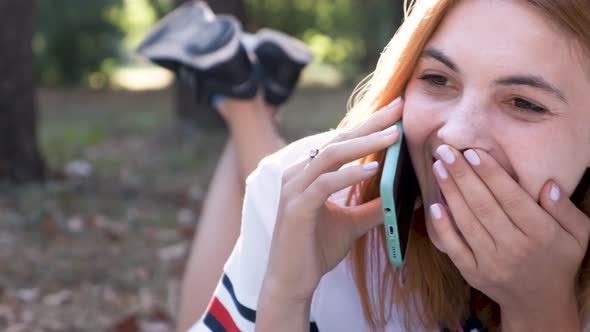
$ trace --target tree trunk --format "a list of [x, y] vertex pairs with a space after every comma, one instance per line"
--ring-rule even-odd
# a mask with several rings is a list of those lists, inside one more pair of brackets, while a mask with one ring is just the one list
[[365, 44], [366, 54], [362, 64], [364, 68], [374, 69], [384, 48], [403, 21], [403, 5], [404, 1], [395, 0], [395, 1], [362, 0], [355, 2], [356, 8], [365, 21], [362, 28], [362, 33]]
[[[220, 115], [209, 105], [205, 94], [201, 91], [199, 91], [199, 87], [193, 87], [177, 79], [176, 86], [176, 110], [178, 118], [182, 128], [190, 130], [194, 128], [198, 130], [216, 128], [224, 128], [225, 124]], [[228, 14], [233, 15], [241, 21], [244, 27], [246, 20], [246, 15], [245, 6], [243, 0], [209, 0], [207, 2], [216, 14]], [[187, 1], [193, 0], [175, 0], [177, 6]]]
[[0, 180], [8, 180], [19, 182], [42, 180], [45, 175], [45, 167], [37, 145], [35, 87], [33, 69], [32, 38], [34, 31], [35, 9], [33, 0], [0, 0]]

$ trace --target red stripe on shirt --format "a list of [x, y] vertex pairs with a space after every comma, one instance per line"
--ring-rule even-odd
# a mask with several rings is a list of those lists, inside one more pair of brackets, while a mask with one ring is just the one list
[[237, 326], [233, 320], [230, 314], [224, 306], [218, 299], [219, 298], [215, 297], [211, 300], [209, 311], [221, 325], [223, 325], [227, 332], [241, 332]]

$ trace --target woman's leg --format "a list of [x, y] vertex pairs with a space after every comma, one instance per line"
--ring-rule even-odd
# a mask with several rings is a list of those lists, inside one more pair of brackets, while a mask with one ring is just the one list
[[259, 97], [255, 100], [225, 100], [219, 107], [219, 111], [226, 120], [231, 135], [219, 161], [205, 200], [187, 266], [182, 286], [178, 331], [185, 331], [204, 313], [221, 274], [223, 266], [235, 244], [240, 231], [242, 202], [245, 179], [257, 166], [261, 159], [281, 148], [285, 143], [277, 132], [275, 119], [276, 109], [264, 104]]
[[275, 120], [276, 108], [268, 105], [264, 102], [262, 97], [259, 94], [256, 99], [250, 100], [245, 100], [229, 99], [223, 102], [219, 106], [219, 111], [224, 118], [234, 139], [240, 161], [241, 173], [244, 181], [250, 173], [255, 170], [261, 159], [282, 148], [285, 144], [277, 129], [277, 125]]
[[180, 299], [180, 310], [178, 320], [178, 331], [187, 331], [205, 310], [221, 274], [223, 266], [233, 247], [239, 234], [240, 228], [241, 208], [243, 187], [239, 170], [239, 162], [233, 141], [230, 137], [219, 160], [205, 199], [193, 241], [183, 280]]

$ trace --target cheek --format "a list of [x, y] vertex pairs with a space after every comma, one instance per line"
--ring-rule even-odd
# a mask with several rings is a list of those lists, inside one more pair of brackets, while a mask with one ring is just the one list
[[536, 164], [540, 166], [532, 168], [533, 167], [526, 167], [526, 165], [514, 165], [516, 174], [517, 174], [519, 180], [518, 181], [519, 186], [527, 192], [534, 200], [538, 202], [540, 197], [540, 193], [545, 182], [552, 177], [549, 169], [545, 166], [541, 166], [541, 164]]
[[[425, 160], [426, 152], [426, 144], [434, 129], [431, 118], [425, 115], [427, 109], [427, 105], [414, 98], [410, 94], [406, 94], [406, 98], [404, 104], [403, 119], [404, 139], [406, 140], [408, 149], [421, 190], [428, 190], [428, 180], [427, 171], [429, 166], [427, 164], [429, 160]], [[424, 192], [422, 197], [428, 199], [428, 197], [424, 197]]]
[[[556, 158], [563, 157], [560, 162], [553, 160], [534, 160], [524, 161], [518, 165], [514, 165], [516, 173], [519, 177], [519, 185], [532, 197], [538, 201], [540, 196], [541, 191], [545, 183], [550, 180], [554, 180], [558, 183], [565, 194], [569, 196], [573, 193], [585, 169], [581, 163], [570, 156], [556, 154], [552, 156]], [[530, 165], [537, 165], [531, 168]]]
[[[575, 137], [567, 135], [556, 135], [559, 131], [541, 130], [518, 136], [522, 138], [521, 144], [516, 145], [513, 140], [504, 140], [501, 144], [505, 153], [521, 187], [532, 197], [538, 201], [540, 193], [545, 183], [551, 179], [556, 180], [560, 185], [565, 193], [571, 194], [577, 185], [585, 168], [585, 164], [576, 144]], [[507, 132], [505, 137], [511, 137]], [[527, 131], [520, 129], [521, 133]]]
[[404, 104], [403, 119], [404, 132], [411, 153], [423, 145], [426, 140], [433, 132], [437, 126], [436, 112], [433, 108], [433, 103], [418, 92], [418, 89], [413, 85], [409, 85], [406, 91]]

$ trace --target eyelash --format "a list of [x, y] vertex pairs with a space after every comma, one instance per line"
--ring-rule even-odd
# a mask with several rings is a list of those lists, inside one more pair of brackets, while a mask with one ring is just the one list
[[[424, 81], [433, 86], [438, 87], [444, 87], [448, 81], [448, 79], [443, 76], [439, 75], [430, 74], [426, 74], [420, 77], [419, 78], [419, 79]], [[445, 84], [441, 84], [435, 83], [436, 78], [437, 79], [443, 79], [445, 80]]]
[[[513, 99], [513, 106], [522, 111], [529, 110], [534, 113], [543, 114], [548, 112], [547, 110], [525, 99], [517, 97]], [[520, 107], [516, 105], [520, 102], [521, 106], [523, 104], [527, 106], [525, 107]]]
[[[531, 112], [539, 114], [544, 114], [548, 112], [547, 110], [542, 107], [535, 104], [523, 98], [516, 97], [511, 100], [511, 105], [519, 111], [522, 112]], [[434, 88], [444, 88], [448, 82], [448, 79], [444, 76], [432, 74], [425, 74], [418, 78], [419, 79], [425, 82]], [[444, 83], [441, 84], [440, 79], [444, 80]]]

